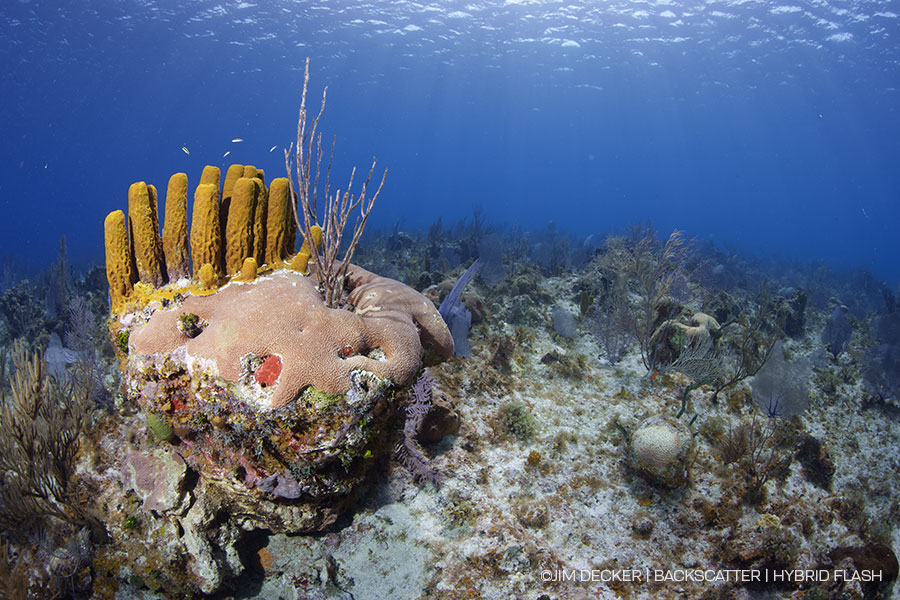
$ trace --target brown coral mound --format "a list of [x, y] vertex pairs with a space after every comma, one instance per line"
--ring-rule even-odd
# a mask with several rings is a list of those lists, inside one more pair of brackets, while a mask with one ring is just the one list
[[[294, 400], [308, 385], [334, 395], [348, 392], [351, 372], [361, 370], [400, 386], [408, 382], [422, 365], [442, 361], [453, 354], [453, 339], [431, 302], [411, 288], [342, 261], [339, 278], [332, 273], [341, 237], [337, 237], [330, 252], [318, 226], [309, 226], [314, 243], [290, 261], [295, 235], [288, 179], [275, 179], [270, 194], [258, 168], [234, 165], [228, 171], [219, 204], [219, 168], [206, 166], [195, 194], [189, 251], [184, 231], [169, 244], [159, 244], [155, 188], [139, 182], [131, 187], [128, 220], [121, 211], [114, 211], [106, 220], [107, 267], [114, 319], [110, 321], [110, 332], [118, 340], [131, 338], [138, 356], [183, 350], [193, 377], [221, 377], [260, 409], [279, 409]], [[177, 189], [167, 197], [167, 223], [185, 219], [186, 175], [173, 176]], [[184, 263], [189, 253], [193, 255], [194, 284], [185, 282], [186, 266], [178, 269], [179, 280], [166, 282], [165, 270], [168, 260]], [[340, 286], [323, 297], [318, 267]], [[324, 257], [310, 262], [310, 248]], [[308, 261], [313, 264], [307, 277], [296, 271], [306, 271]], [[131, 266], [136, 263], [140, 269], [140, 281]], [[270, 195], [274, 210], [266, 214]]]
[[[348, 391], [351, 371], [364, 370], [398, 385], [406, 384], [415, 374], [426, 357], [441, 362], [453, 354], [453, 341], [445, 324], [431, 302], [410, 287], [352, 266], [348, 309], [328, 309], [314, 283], [315, 279], [289, 270], [280, 270], [250, 283], [232, 282], [209, 296], [190, 296], [179, 306], [157, 310], [145, 325], [137, 327], [130, 337], [138, 354], [171, 352], [183, 345], [195, 369], [213, 361], [221, 378], [234, 384], [249, 381], [248, 358], [278, 355], [284, 364], [278, 381], [263, 394], [253, 394], [275, 410], [293, 401], [306, 386], [311, 385], [326, 393], [342, 394]], [[178, 327], [179, 317], [192, 313], [209, 324], [195, 337], [188, 337]]]

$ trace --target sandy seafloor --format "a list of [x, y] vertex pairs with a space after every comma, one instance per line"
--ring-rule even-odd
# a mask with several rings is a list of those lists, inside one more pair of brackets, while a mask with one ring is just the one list
[[[821, 441], [835, 467], [830, 491], [811, 483], [798, 460], [766, 484], [766, 499], [753, 507], [736, 498], [738, 465], [724, 464], [716, 440], [740, 419], [758, 413], [744, 381], [712, 406], [708, 387], [691, 393], [691, 410], [701, 413], [694, 424], [696, 451], [687, 485], [672, 489], [651, 484], [629, 467], [625, 435], [648, 416], [677, 413], [680, 391], [687, 382], [678, 374], [650, 379], [635, 348], [614, 368], [602, 358], [594, 337], [583, 332], [568, 340], [554, 334], [549, 322], [523, 337], [523, 329], [495, 321], [472, 328], [473, 357], [453, 359], [431, 370], [441, 391], [455, 404], [461, 418], [460, 432], [426, 448], [443, 479], [441, 486], [415, 484], [408, 470], [394, 463], [385, 482], [365, 491], [358, 504], [329, 531], [316, 535], [269, 535], [256, 553], [257, 573], [239, 579], [239, 589], [216, 597], [286, 599], [338, 598], [412, 600], [420, 598], [491, 599], [811, 598], [810, 585], [753, 588], [714, 582], [558, 582], [558, 569], [593, 570], [595, 578], [631, 570], [658, 569], [675, 574], [697, 569], [755, 568], [772, 559], [799, 569], [817, 569], [833, 547], [858, 545], [877, 539], [892, 547], [897, 536], [900, 489], [900, 425], [890, 407], [864, 406], [858, 366], [855, 377], [845, 375], [865, 338], [856, 334], [849, 349], [812, 375], [810, 407], [787, 425], [793, 436], [808, 434]], [[534, 414], [535, 437], [520, 441], [498, 422], [498, 408], [511, 400], [519, 400]], [[828, 313], [807, 309], [806, 338], [786, 341], [785, 350], [798, 356], [821, 346], [819, 335]], [[503, 334], [515, 338], [509, 373], [491, 366], [492, 342]], [[121, 584], [114, 596], [120, 600], [166, 598], [165, 591]], [[584, 357], [584, 365], [568, 371], [540, 361], [547, 354]], [[568, 297], [576, 276], [545, 279], [541, 285], [558, 297]], [[831, 582], [819, 582], [818, 593], [828, 590]]]

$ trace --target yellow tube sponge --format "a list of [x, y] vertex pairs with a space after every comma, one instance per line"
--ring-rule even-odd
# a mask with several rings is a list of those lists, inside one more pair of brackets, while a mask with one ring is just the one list
[[165, 203], [165, 217], [163, 229], [162, 240], [169, 281], [175, 281], [190, 276], [187, 217], [187, 195], [188, 181], [186, 173], [176, 173], [169, 178]]
[[129, 187], [128, 196], [128, 216], [130, 223], [135, 263], [140, 280], [155, 287], [159, 287], [166, 282], [165, 269], [165, 262], [159, 230], [155, 187], [147, 186], [145, 182], [136, 182]]
[[290, 263], [289, 268], [300, 273], [308, 273], [308, 263], [311, 256], [305, 248], [296, 254]]
[[244, 166], [239, 164], [231, 164], [227, 170], [223, 184], [219, 208], [221, 235], [224, 241], [225, 235], [229, 208], [235, 183], [243, 176]]
[[268, 205], [266, 229], [267, 233], [265, 250], [266, 254], [264, 263], [272, 265], [282, 261], [293, 251], [295, 235], [295, 224], [293, 216], [292, 203], [288, 179], [281, 177], [273, 180], [268, 191]]
[[109, 213], [104, 222], [104, 230], [107, 278], [109, 285], [112, 304], [112, 312], [115, 313], [123, 309], [127, 296], [131, 294], [133, 287], [133, 275], [125, 215], [120, 209]]
[[258, 193], [254, 216], [253, 233], [253, 255], [256, 260], [257, 264], [263, 264], [265, 260], [267, 236], [268, 204], [268, 191], [262, 179], [258, 177], [253, 180], [257, 185]]
[[215, 186], [217, 191], [217, 201], [218, 199], [218, 193], [220, 182], [220, 170], [217, 166], [205, 165], [201, 174], [200, 184], [211, 184]]
[[233, 164], [227, 169], [222, 190], [222, 203], [229, 201], [232, 196], [234, 185], [239, 178], [243, 176], [244, 166], [239, 164]]
[[216, 272], [221, 268], [222, 244], [219, 220], [219, 207], [217, 201], [218, 188], [212, 184], [200, 184], [195, 191], [190, 236], [191, 250], [195, 276], [198, 276], [200, 267], [208, 263]]
[[254, 221], [259, 193], [259, 180], [243, 177], [235, 183], [226, 225], [225, 238], [225, 274], [232, 275], [239, 271], [245, 258], [254, 255], [253, 248]]
[[[321, 246], [322, 234], [322, 228], [317, 225], [312, 225], [310, 228], [310, 233], [313, 240], [314, 248], [317, 249]], [[300, 252], [305, 252], [311, 255], [308, 245], [307, 240], [304, 240]]]
[[201, 288], [206, 291], [214, 290], [218, 284], [218, 279], [215, 271], [213, 267], [210, 263], [204, 263], [199, 271], [198, 279]]
[[252, 282], [258, 277], [258, 268], [256, 259], [252, 257], [246, 257], [243, 262], [238, 280], [244, 282]]

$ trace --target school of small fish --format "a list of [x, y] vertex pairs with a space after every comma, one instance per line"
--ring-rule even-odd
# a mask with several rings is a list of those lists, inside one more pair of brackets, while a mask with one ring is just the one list
[[[244, 142], [244, 138], [234, 138], [230, 141], [233, 143], [239, 143]], [[182, 146], [181, 149], [186, 155], [190, 155], [190, 151], [186, 146]], [[228, 157], [231, 153], [230, 149], [224, 153], [222, 158]], [[274, 151], [277, 147], [277, 145], [273, 145], [269, 150], [270, 153]]]

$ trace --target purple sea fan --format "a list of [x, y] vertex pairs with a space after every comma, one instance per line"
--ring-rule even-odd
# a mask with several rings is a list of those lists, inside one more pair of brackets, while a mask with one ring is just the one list
[[833, 311], [821, 335], [821, 340], [832, 355], [835, 360], [848, 346], [853, 332], [852, 325], [847, 317], [848, 309], [842, 306], [838, 306]]
[[468, 333], [471, 326], [471, 313], [461, 301], [461, 295], [466, 285], [475, 277], [481, 264], [480, 259], [476, 259], [460, 277], [440, 306], [439, 311], [453, 337], [455, 355], [467, 358], [471, 356], [471, 348], [467, 338]]
[[412, 473], [415, 480], [419, 483], [431, 482], [438, 486], [440, 482], [440, 478], [422, 449], [416, 439], [424, 419], [432, 407], [434, 378], [427, 371], [423, 371], [411, 389], [410, 400], [406, 408], [406, 419], [401, 438], [395, 449], [396, 457], [403, 466]]

